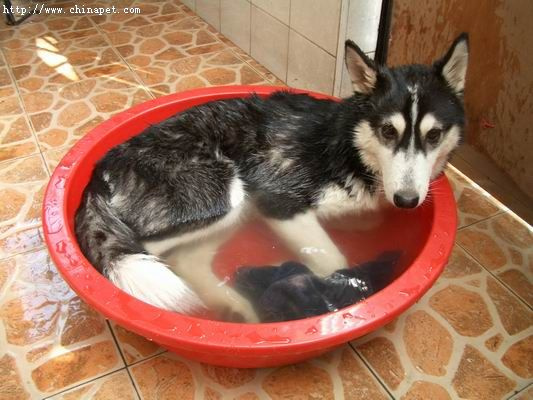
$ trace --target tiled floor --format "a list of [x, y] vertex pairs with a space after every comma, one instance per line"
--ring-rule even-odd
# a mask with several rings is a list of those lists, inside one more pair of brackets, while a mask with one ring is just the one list
[[[0, 399], [79, 398], [110, 399], [344, 399], [508, 399], [531, 399], [533, 395], [533, 312], [533, 233], [530, 227], [456, 170], [448, 169], [458, 202], [460, 225], [454, 254], [443, 276], [423, 299], [395, 322], [332, 353], [301, 364], [276, 369], [244, 370], [211, 367], [186, 360], [162, 351], [159, 347], [105, 320], [80, 301], [59, 276], [44, 247], [40, 221], [40, 205], [45, 184], [58, 160], [75, 141], [99, 122], [128, 107], [163, 94], [194, 87], [234, 83], [277, 84], [281, 82], [176, 1], [135, 1], [142, 9], [141, 16], [103, 16], [33, 17], [18, 28], [0, 27], [0, 377]], [[117, 2], [130, 5], [134, 0]]]

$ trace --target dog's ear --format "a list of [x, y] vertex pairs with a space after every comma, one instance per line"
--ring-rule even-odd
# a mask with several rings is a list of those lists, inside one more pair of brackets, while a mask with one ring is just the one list
[[457, 37], [445, 55], [434, 64], [436, 69], [437, 73], [441, 75], [456, 94], [462, 95], [464, 88], [466, 76], [469, 54], [468, 33], [463, 33]]
[[372, 92], [376, 86], [377, 78], [377, 71], [374, 62], [366, 56], [360, 48], [351, 40], [347, 40], [345, 43], [345, 61], [348, 72], [351, 79], [354, 91], [363, 94], [368, 94]]

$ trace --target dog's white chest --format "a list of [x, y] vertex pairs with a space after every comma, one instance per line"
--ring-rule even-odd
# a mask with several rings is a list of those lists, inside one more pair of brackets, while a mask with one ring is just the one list
[[336, 185], [330, 185], [323, 190], [317, 203], [317, 207], [316, 212], [319, 217], [324, 218], [329, 218], [347, 214], [352, 214], [365, 211], [374, 210], [379, 206], [378, 197], [370, 193], [358, 184], [354, 184], [351, 188], [350, 192]]

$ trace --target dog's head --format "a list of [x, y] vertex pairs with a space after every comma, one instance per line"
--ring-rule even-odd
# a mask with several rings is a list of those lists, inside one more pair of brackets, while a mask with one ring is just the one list
[[[391, 68], [376, 65], [351, 41], [346, 42], [345, 60], [352, 82], [355, 94], [351, 99], [360, 118], [354, 129], [353, 142], [366, 166], [380, 179], [387, 199], [397, 207], [412, 208], [421, 204], [426, 198], [431, 180], [441, 172], [451, 153], [457, 146], [462, 138], [465, 121], [463, 102], [463, 93], [468, 60], [468, 36], [462, 33], [454, 42], [446, 54], [431, 66], [413, 65]], [[364, 113], [357, 110], [360, 104], [366, 104]]]

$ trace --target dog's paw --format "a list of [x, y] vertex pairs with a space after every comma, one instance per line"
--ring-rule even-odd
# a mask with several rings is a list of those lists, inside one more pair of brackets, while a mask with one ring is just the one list
[[330, 275], [339, 269], [343, 269], [348, 267], [348, 263], [346, 258], [338, 251], [333, 251], [329, 252], [326, 251], [322, 252], [318, 252], [314, 254], [310, 254], [305, 257], [302, 257], [302, 260], [307, 267], [316, 275], [319, 277], [326, 277]]

